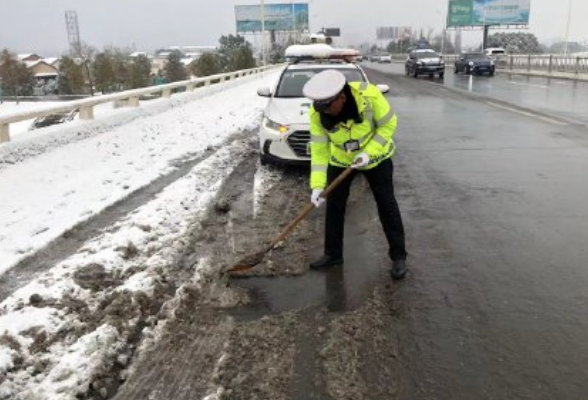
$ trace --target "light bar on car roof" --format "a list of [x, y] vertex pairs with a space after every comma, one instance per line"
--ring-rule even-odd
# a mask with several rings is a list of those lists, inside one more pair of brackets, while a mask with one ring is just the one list
[[333, 49], [330, 45], [322, 44], [311, 44], [307, 45], [293, 45], [288, 47], [284, 53], [287, 58], [300, 60], [327, 59], [334, 59], [350, 61], [354, 58], [359, 56], [359, 51], [352, 49]]

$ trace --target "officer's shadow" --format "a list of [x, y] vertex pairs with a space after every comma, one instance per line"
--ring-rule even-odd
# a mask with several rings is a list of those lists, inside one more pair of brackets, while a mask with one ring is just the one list
[[326, 304], [327, 310], [334, 313], [347, 311], [347, 295], [346, 291], [344, 267], [341, 264], [328, 269], [324, 273], [325, 284]]

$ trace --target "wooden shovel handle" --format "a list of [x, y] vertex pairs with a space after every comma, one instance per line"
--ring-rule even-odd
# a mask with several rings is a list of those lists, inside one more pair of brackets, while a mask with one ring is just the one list
[[[315, 207], [313, 203], [311, 202], [307, 204], [297, 217], [288, 224], [282, 231], [270, 244], [266, 252], [272, 249], [288, 235], [306, 216], [312, 212]], [[336, 188], [344, 180], [353, 172], [353, 168], [348, 167], [330, 184], [327, 187], [321, 194], [320, 197], [324, 198]]]

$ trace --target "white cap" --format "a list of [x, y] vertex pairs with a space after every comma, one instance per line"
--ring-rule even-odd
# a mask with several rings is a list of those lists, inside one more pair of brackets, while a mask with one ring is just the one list
[[346, 82], [345, 76], [340, 72], [333, 69], [329, 69], [321, 72], [312, 77], [303, 87], [303, 92], [304, 96], [314, 101], [325, 101], [333, 98], [342, 91]]

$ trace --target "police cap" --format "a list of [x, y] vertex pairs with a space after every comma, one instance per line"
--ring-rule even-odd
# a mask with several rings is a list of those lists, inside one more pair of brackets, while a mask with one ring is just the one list
[[344, 87], [346, 82], [345, 76], [340, 72], [333, 69], [329, 69], [321, 72], [312, 77], [303, 87], [303, 92], [304, 96], [314, 101], [314, 106], [315, 110], [320, 111], [324, 110], [340, 94]]

